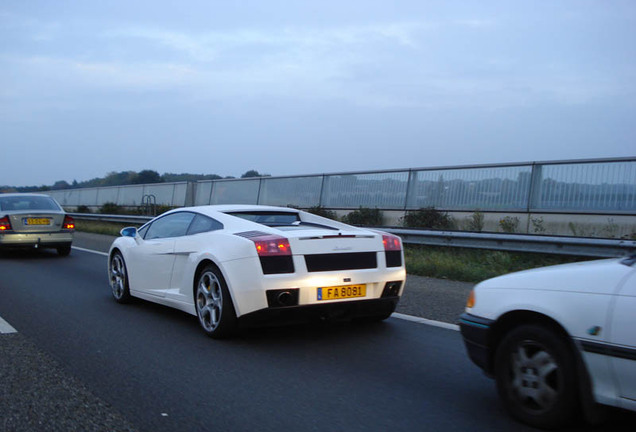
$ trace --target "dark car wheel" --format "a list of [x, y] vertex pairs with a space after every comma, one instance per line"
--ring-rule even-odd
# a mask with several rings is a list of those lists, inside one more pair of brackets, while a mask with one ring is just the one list
[[577, 406], [577, 385], [574, 356], [566, 340], [547, 328], [537, 325], [523, 325], [509, 332], [501, 342], [496, 352], [495, 363], [495, 372], [498, 391], [506, 408], [515, 418], [533, 426], [543, 428], [556, 428], [572, 422]]
[[110, 259], [109, 266], [109, 281], [111, 288], [112, 294], [115, 300], [120, 303], [128, 303], [131, 299], [129, 288], [126, 265], [123, 257], [120, 252], [114, 252]]
[[69, 245], [67, 246], [62, 246], [57, 248], [57, 252], [59, 255], [64, 257], [69, 255], [71, 251], [71, 246]]
[[194, 288], [195, 304], [197, 314], [200, 326], [208, 336], [215, 338], [221, 338], [229, 336], [235, 331], [237, 324], [236, 314], [235, 309], [224, 279], [219, 270], [212, 265], [208, 265], [200, 271], [196, 279]]

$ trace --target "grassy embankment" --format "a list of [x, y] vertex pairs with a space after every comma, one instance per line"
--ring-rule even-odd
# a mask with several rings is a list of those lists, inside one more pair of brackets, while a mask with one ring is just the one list
[[[416, 275], [461, 281], [476, 282], [492, 277], [520, 270], [588, 259], [587, 258], [530, 253], [518, 253], [460, 248], [419, 246], [405, 245], [405, 257], [407, 272]], [[78, 231], [82, 231], [117, 236], [122, 228], [131, 224], [118, 224], [114, 223], [77, 220], [76, 225]]]
[[119, 236], [122, 228], [129, 226], [142, 226], [139, 224], [130, 224], [116, 223], [95, 221], [85, 220], [75, 220], [76, 230], [86, 232], [116, 236]]
[[469, 282], [478, 282], [493, 277], [512, 272], [539, 267], [593, 259], [589, 257], [576, 257], [561, 255], [538, 254], [462, 248], [406, 245], [405, 250], [405, 260], [408, 273], [423, 276]]

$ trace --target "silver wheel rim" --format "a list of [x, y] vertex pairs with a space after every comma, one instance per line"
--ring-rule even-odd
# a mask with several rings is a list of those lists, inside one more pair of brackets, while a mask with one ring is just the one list
[[563, 386], [562, 374], [556, 361], [546, 348], [535, 341], [524, 341], [517, 345], [516, 350], [511, 353], [511, 380], [510, 385], [513, 395], [525, 409], [535, 412], [543, 412], [553, 407], [557, 402]]
[[210, 271], [206, 271], [200, 276], [197, 288], [196, 300], [197, 312], [201, 325], [207, 332], [211, 332], [215, 330], [219, 324], [221, 318], [222, 308], [222, 293], [220, 281], [214, 273]]
[[120, 299], [124, 296], [126, 281], [126, 276], [125, 265], [121, 256], [116, 254], [111, 260], [110, 273], [110, 282], [112, 290], [113, 295], [116, 299]]

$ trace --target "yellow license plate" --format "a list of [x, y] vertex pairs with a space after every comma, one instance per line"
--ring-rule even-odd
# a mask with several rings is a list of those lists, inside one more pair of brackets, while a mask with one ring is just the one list
[[50, 223], [50, 219], [46, 218], [26, 218], [26, 225], [49, 225]]
[[366, 296], [366, 284], [361, 284], [359, 285], [336, 286], [328, 287], [321, 287], [317, 288], [317, 300], [329, 300], [344, 299], [362, 297]]

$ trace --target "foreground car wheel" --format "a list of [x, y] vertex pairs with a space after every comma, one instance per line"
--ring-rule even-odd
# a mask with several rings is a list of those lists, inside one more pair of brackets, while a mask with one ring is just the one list
[[220, 338], [229, 336], [236, 330], [236, 315], [234, 307], [225, 282], [219, 270], [212, 266], [206, 266], [199, 274], [196, 280], [195, 293], [195, 302], [196, 310], [199, 322], [202, 328], [207, 335], [214, 338]]
[[116, 301], [120, 303], [125, 303], [129, 302], [131, 298], [129, 289], [126, 266], [123, 257], [120, 252], [115, 252], [110, 259], [109, 270], [109, 280], [113, 296]]
[[517, 419], [534, 426], [542, 428], [556, 428], [572, 421], [577, 405], [577, 390], [574, 358], [572, 353], [564, 339], [546, 328], [536, 325], [524, 325], [513, 330], [504, 338], [496, 352], [495, 371], [498, 391], [508, 411]]

